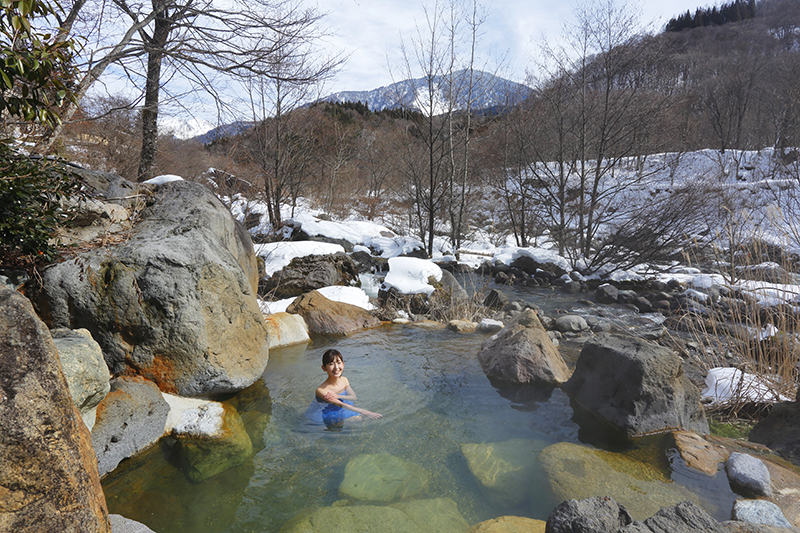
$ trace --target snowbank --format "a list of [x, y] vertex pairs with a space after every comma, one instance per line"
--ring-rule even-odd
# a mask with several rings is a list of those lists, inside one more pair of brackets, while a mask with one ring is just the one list
[[440, 281], [442, 277], [442, 269], [430, 260], [407, 257], [395, 257], [388, 260], [390, 270], [383, 283], [383, 290], [394, 288], [402, 294], [423, 294], [430, 295], [436, 289], [427, 282], [432, 276], [436, 281]]

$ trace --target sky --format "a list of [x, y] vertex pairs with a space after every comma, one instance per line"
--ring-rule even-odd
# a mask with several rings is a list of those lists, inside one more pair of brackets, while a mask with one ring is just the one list
[[[304, 0], [306, 4], [325, 14], [321, 22], [323, 30], [328, 33], [322, 48], [329, 54], [343, 53], [348, 58], [334, 78], [326, 82], [316, 95], [323, 96], [342, 91], [369, 91], [408, 78], [408, 70], [403, 68], [402, 42], [410, 49], [417, 28], [425, 25], [425, 5], [430, 10], [436, 0]], [[591, 0], [478, 0], [486, 15], [480, 29], [476, 67], [516, 82], [524, 82], [528, 71], [534, 66], [543, 39], [557, 46], [563, 35], [565, 27], [575, 20], [574, 13], [578, 2]], [[702, 0], [627, 0], [627, 4], [640, 12], [641, 28], [649, 27], [654, 32], [660, 31], [669, 19], [686, 11], [716, 4]], [[179, 106], [163, 105], [159, 120], [176, 120], [183, 125], [192, 117], [202, 120], [198, 128], [206, 132], [208, 123], [227, 122], [246, 117], [217, 117], [215, 108], [207, 102], [192, 104], [182, 97]], [[228, 101], [232, 102], [238, 98], [234, 91]], [[419, 72], [412, 72], [413, 77], [421, 76]], [[626, 0], [615, 0], [619, 6]]]
[[[408, 46], [417, 26], [425, 23], [423, 5], [432, 5], [434, 1], [406, 0], [317, 0], [316, 5], [321, 12], [327, 13], [325, 23], [335, 35], [328, 39], [331, 49], [342, 49], [350, 57], [335, 79], [328, 83], [329, 93], [345, 90], [371, 90], [404, 79], [398, 74], [392, 75], [390, 71], [402, 66], [402, 55], [400, 51], [401, 36]], [[557, 42], [562, 33], [564, 24], [574, 20], [574, 8], [578, 1], [562, 0], [488, 0], [483, 5], [487, 14], [481, 29], [482, 33], [479, 46], [480, 64], [486, 64], [490, 71], [498, 70], [494, 66], [499, 63], [498, 74], [514, 81], [523, 82], [528, 68], [533, 64], [542, 38]], [[686, 11], [715, 4], [701, 0], [642, 0], [639, 4], [643, 21], [652, 23], [654, 29], [660, 30], [669, 19]]]

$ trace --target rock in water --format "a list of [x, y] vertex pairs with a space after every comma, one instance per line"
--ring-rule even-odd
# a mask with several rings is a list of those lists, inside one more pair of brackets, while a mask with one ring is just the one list
[[92, 450], [90, 434], [74, 406], [67, 383], [63, 375], [57, 352], [47, 327], [35, 314], [28, 300], [16, 291], [0, 288], [0, 426], [0, 531], [20, 533], [48, 531], [74, 533], [109, 533], [108, 511], [99, 479], [96, 458]]
[[422, 467], [386, 453], [359, 455], [350, 460], [346, 466], [344, 479], [339, 487], [339, 491], [342, 495], [359, 500], [388, 502], [412, 497], [428, 492], [430, 474]]
[[699, 402], [700, 392], [683, 373], [680, 357], [667, 348], [632, 337], [605, 334], [585, 344], [578, 359], [573, 375], [561, 388], [584, 409], [612, 426], [629, 437], [681, 429], [707, 434], [709, 430], [704, 412]]
[[161, 390], [188, 396], [234, 392], [249, 386], [262, 375], [268, 360], [267, 332], [256, 299], [258, 268], [250, 237], [241, 225], [236, 223], [225, 206], [203, 185], [186, 181], [177, 181], [158, 186], [153, 204], [146, 208], [132, 238], [120, 245], [78, 255], [75, 259], [54, 265], [43, 273], [43, 289], [35, 298], [40, 316], [51, 327], [87, 328], [101, 347], [112, 374], [137, 374], [157, 383]]
[[569, 371], [563, 359], [533, 310], [527, 309], [519, 314], [498, 333], [484, 342], [478, 357], [484, 372], [492, 382], [507, 385], [526, 385], [530, 384], [557, 385], [569, 379]]

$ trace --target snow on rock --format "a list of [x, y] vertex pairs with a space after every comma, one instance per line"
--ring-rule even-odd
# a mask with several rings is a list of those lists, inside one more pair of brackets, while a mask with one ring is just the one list
[[254, 246], [256, 254], [264, 259], [265, 265], [266, 277], [271, 277], [274, 273], [279, 271], [289, 264], [291, 260], [297, 257], [304, 257], [310, 255], [327, 255], [345, 251], [342, 245], [312, 241], [283, 241], [263, 244], [258, 244]]
[[301, 228], [304, 233], [311, 237], [321, 236], [333, 239], [344, 240], [354, 244], [363, 244], [363, 236], [361, 232], [349, 228], [344, 224], [320, 219], [308, 213], [299, 213], [287, 221], [288, 224]]
[[165, 175], [161, 175], [150, 179], [143, 182], [145, 184], [159, 185], [165, 183], [183, 180], [183, 178], [176, 175], [167, 174]]
[[500, 262], [509, 265], [520, 257], [526, 256], [541, 264], [554, 264], [566, 271], [572, 271], [571, 266], [567, 260], [554, 251], [547, 249], [532, 247], [522, 248], [507, 245], [500, 248], [494, 256], [495, 262]]
[[[719, 367], [710, 369], [705, 380], [706, 386], [701, 395], [701, 401], [713, 405], [720, 405], [732, 402], [742, 401], [761, 402], [780, 402], [791, 401], [791, 399], [774, 391], [774, 387], [770, 383], [768, 377], [744, 373], [739, 369], [727, 367]], [[773, 380], [779, 380], [775, 376]]]
[[403, 294], [418, 294], [422, 293], [429, 295], [436, 289], [428, 283], [428, 278], [433, 277], [436, 281], [440, 281], [442, 277], [442, 269], [430, 260], [408, 257], [394, 257], [389, 259], [389, 271], [384, 280], [382, 288], [386, 290], [393, 288]]
[[[369, 301], [369, 296], [361, 289], [357, 287], [335, 286], [328, 286], [316, 290], [330, 300], [355, 305], [369, 311], [376, 309]], [[263, 314], [273, 314], [279, 312], [285, 312], [287, 308], [296, 298], [288, 298], [273, 302], [259, 300], [259, 306]]]

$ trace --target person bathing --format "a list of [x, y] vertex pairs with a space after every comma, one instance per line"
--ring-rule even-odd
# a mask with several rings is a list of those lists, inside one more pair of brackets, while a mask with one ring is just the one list
[[353, 417], [358, 418], [362, 416], [371, 419], [378, 419], [383, 415], [356, 407], [352, 404], [357, 398], [347, 378], [343, 376], [344, 362], [341, 353], [334, 349], [329, 349], [322, 355], [322, 369], [327, 373], [328, 377], [315, 391], [316, 401], [329, 403], [322, 411], [323, 422], [329, 426], [340, 425], [344, 419]]

